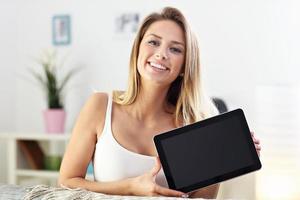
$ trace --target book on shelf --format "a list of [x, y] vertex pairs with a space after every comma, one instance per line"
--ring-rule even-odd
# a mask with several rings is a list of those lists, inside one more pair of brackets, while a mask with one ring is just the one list
[[23, 153], [29, 165], [32, 169], [43, 169], [44, 165], [44, 157], [45, 157], [44, 153], [42, 149], [37, 141], [29, 140], [18, 140], [18, 145]]

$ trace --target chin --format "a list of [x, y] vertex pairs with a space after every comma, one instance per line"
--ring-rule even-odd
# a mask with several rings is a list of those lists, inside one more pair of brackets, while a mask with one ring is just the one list
[[171, 85], [172, 81], [171, 83], [170, 80], [162, 79], [162, 78], [147, 76], [149, 77], [142, 77], [143, 80], [148, 83], [155, 84], [160, 86], [164, 86], [162, 85], [166, 86]]

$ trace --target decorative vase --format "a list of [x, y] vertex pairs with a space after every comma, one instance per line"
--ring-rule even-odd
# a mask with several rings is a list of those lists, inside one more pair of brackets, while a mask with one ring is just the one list
[[48, 109], [44, 111], [44, 115], [46, 130], [47, 133], [64, 133], [64, 129], [65, 123], [66, 114], [64, 110], [62, 109]]
[[46, 157], [45, 155], [44, 162], [44, 169], [49, 170], [59, 171], [62, 159], [62, 157], [57, 155], [53, 156], [47, 155]]

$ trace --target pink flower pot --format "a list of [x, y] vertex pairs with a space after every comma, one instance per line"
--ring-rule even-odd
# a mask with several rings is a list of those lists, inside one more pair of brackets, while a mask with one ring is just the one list
[[64, 129], [66, 114], [64, 110], [62, 109], [48, 109], [43, 112], [45, 121], [46, 131], [48, 133], [64, 133]]

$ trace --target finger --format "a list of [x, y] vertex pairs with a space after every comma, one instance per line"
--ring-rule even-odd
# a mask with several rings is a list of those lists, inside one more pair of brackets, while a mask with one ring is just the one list
[[261, 150], [261, 146], [259, 145], [255, 145], [256, 150], [260, 150], [259, 151]]
[[155, 190], [155, 192], [159, 194], [160, 195], [166, 196], [181, 197], [184, 195], [185, 195], [185, 193], [178, 191], [174, 190], [159, 186], [160, 185], [156, 185]]
[[261, 146], [257, 145], [255, 145], [256, 151], [258, 155], [259, 156], [260, 156]]
[[260, 140], [259, 139], [255, 139], [254, 137], [253, 141], [254, 143], [259, 145], [260, 144]]
[[252, 139], [254, 143], [260, 143], [260, 140], [256, 138], [253, 136], [252, 135]]
[[155, 164], [153, 168], [152, 168], [150, 172], [152, 176], [158, 175], [157, 174], [160, 170], [161, 169], [161, 165], [160, 161], [158, 157], [156, 157]]
[[250, 131], [252, 137], [255, 138], [255, 133], [252, 131]]

